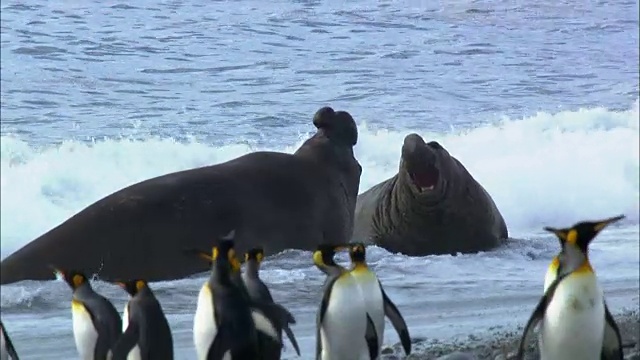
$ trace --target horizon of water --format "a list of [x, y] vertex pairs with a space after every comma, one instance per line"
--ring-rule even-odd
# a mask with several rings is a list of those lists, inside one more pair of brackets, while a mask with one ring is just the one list
[[[444, 145], [489, 192], [504, 217], [514, 242], [494, 250], [475, 254], [410, 257], [369, 246], [368, 261], [407, 320], [412, 337], [444, 342], [486, 334], [489, 329], [512, 330], [525, 322], [540, 295], [545, 269], [559, 245], [542, 226], [567, 226], [577, 221], [625, 214], [627, 218], [602, 232], [591, 246], [591, 257], [613, 313], [638, 309], [640, 232], [638, 3], [627, 1], [576, 2], [475, 2], [355, 1], [345, 4], [328, 1], [178, 1], [104, 4], [96, 1], [54, 3], [32, 0], [25, 2], [2, 0], [0, 168], [0, 255], [2, 259], [87, 206], [122, 187], [168, 172], [219, 163], [256, 150], [294, 151], [314, 130], [310, 119], [319, 107], [327, 105], [350, 112], [358, 123], [359, 138], [353, 152], [363, 168], [359, 193], [396, 173], [403, 138], [412, 131]], [[24, 359], [76, 358], [71, 328], [70, 291], [61, 281], [23, 282], [0, 286], [2, 319]], [[323, 275], [312, 266], [309, 252], [293, 250], [266, 258], [262, 275], [277, 299], [290, 309], [299, 322], [293, 327], [306, 360], [313, 353], [315, 317]], [[194, 358], [191, 331], [197, 293], [206, 273], [185, 279], [152, 283], [170, 322], [178, 359]], [[122, 311], [127, 295], [115, 286], [94, 280], [94, 286]], [[385, 344], [398, 341], [388, 323]], [[295, 358], [287, 342], [286, 358]]]

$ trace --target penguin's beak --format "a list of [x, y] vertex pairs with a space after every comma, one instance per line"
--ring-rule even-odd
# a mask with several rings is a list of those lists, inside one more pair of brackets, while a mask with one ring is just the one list
[[625, 215], [619, 215], [614, 217], [613, 217], [596, 222], [595, 226], [594, 224], [594, 229], [597, 233], [598, 232], [605, 228], [605, 227], [609, 225], [625, 218]]
[[188, 255], [195, 256], [199, 257], [205, 261], [212, 263], [213, 259], [211, 255], [203, 251], [197, 249], [187, 248], [189, 249], [184, 249], [184, 253]]
[[544, 227], [543, 230], [550, 232], [556, 235], [559, 239], [563, 241], [567, 241], [567, 236], [569, 229], [559, 229], [551, 227]]

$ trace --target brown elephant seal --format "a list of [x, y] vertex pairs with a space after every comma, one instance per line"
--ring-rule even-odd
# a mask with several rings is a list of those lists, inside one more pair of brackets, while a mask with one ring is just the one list
[[353, 216], [362, 168], [354, 157], [353, 148], [357, 141], [357, 126], [349, 113], [325, 107], [317, 111], [312, 122], [318, 131], [293, 154], [263, 151], [251, 153], [220, 164], [177, 172], [143, 181], [118, 191], [94, 203], [9, 256], [0, 263], [0, 283], [5, 284], [27, 279], [42, 280], [55, 278], [49, 266], [77, 269], [108, 281], [126, 278], [144, 278], [150, 281], [177, 279], [208, 269], [205, 264], [183, 254], [185, 248], [211, 248], [213, 240], [234, 231], [237, 251], [241, 253], [253, 247], [262, 246], [266, 256], [286, 249], [311, 250], [324, 241], [349, 241], [353, 231]]
[[500, 245], [508, 236], [507, 228], [503, 218], [489, 194], [471, 175], [461, 163], [447, 152], [440, 144], [434, 141], [427, 143], [417, 134], [409, 134], [404, 140], [398, 174], [380, 183], [358, 196], [356, 208], [353, 240], [373, 243], [393, 252], [398, 252], [413, 256], [420, 256], [434, 254], [444, 254], [467, 253], [488, 250]]

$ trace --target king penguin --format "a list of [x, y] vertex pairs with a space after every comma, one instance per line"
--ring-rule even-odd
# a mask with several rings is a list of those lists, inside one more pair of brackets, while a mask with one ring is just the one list
[[111, 302], [93, 290], [89, 281], [84, 274], [78, 271], [66, 271], [55, 269], [56, 274], [65, 280], [73, 291], [71, 304], [74, 336], [77, 350], [82, 360], [103, 360], [111, 358], [111, 349], [121, 334], [122, 322], [119, 314]]
[[[233, 263], [239, 266], [231, 266], [230, 277], [232, 284], [238, 288], [242, 296], [249, 304], [254, 322], [258, 331], [261, 346], [265, 343], [267, 338], [272, 338], [272, 331], [275, 330], [278, 335], [277, 341], [269, 341], [277, 343], [278, 348], [282, 348], [282, 343], [279, 329], [284, 328], [299, 356], [299, 350], [293, 333], [290, 329], [289, 324], [296, 324], [295, 317], [285, 308], [281, 305], [274, 302], [265, 302], [251, 296], [243, 279], [240, 263], [236, 257], [234, 248], [233, 255]], [[215, 260], [212, 259], [211, 255], [197, 249], [188, 248], [184, 251], [191, 256], [197, 256], [206, 261], [215, 269]], [[221, 242], [227, 240], [234, 244], [235, 230], [231, 230], [229, 233], [219, 238]]]
[[[219, 241], [218, 245], [213, 247], [212, 254], [208, 259], [212, 264], [211, 275], [201, 289], [194, 318], [194, 341], [198, 360], [229, 360], [262, 359], [260, 352], [257, 336], [257, 326], [256, 321], [263, 321], [259, 328], [266, 329], [272, 338], [279, 341], [278, 333], [271, 323], [260, 317], [256, 317], [252, 312], [248, 298], [232, 279], [232, 271], [240, 271], [241, 265], [235, 254], [234, 241], [229, 239], [224, 239]], [[207, 254], [201, 253], [200, 256], [207, 259]]]
[[11, 340], [2, 321], [0, 319], [0, 360], [19, 360], [19, 358]]
[[383, 343], [385, 323], [385, 315], [389, 318], [399, 336], [402, 345], [407, 356], [411, 353], [411, 340], [406, 323], [395, 304], [389, 299], [384, 290], [381, 283], [374, 272], [370, 270], [366, 262], [366, 252], [364, 243], [355, 242], [350, 244], [349, 253], [351, 261], [353, 265], [351, 273], [360, 287], [367, 311], [375, 326], [377, 335], [378, 343], [377, 355], [379, 355], [380, 349]]
[[625, 217], [621, 215], [598, 221], [586, 221], [577, 223], [569, 228], [558, 228], [545, 227], [544, 230], [554, 233], [560, 241], [562, 251], [553, 259], [545, 277], [545, 289], [544, 294], [527, 322], [521, 339], [516, 358], [523, 359], [525, 348], [537, 325], [541, 323], [538, 341], [542, 360], [571, 360], [575, 359], [588, 360], [623, 360], [620, 332], [605, 302], [604, 295], [588, 257], [588, 247], [597, 234], [609, 225]]
[[173, 343], [171, 331], [168, 322], [160, 304], [146, 281], [141, 278], [118, 283], [131, 297], [125, 306], [123, 318], [123, 334], [113, 347], [113, 360], [156, 360], [173, 360]]
[[[261, 264], [264, 258], [264, 250], [260, 247], [251, 249], [245, 253], [245, 271], [242, 275], [243, 282], [252, 301], [267, 304], [273, 304], [274, 300], [267, 285], [262, 281], [259, 275]], [[261, 346], [261, 350], [265, 360], [280, 359], [282, 347], [275, 343], [265, 334], [259, 333], [258, 335]], [[285, 324], [284, 330], [291, 342], [298, 356], [300, 356], [300, 350], [294, 335], [288, 324]], [[277, 326], [279, 335], [281, 338], [281, 332]]]
[[354, 360], [372, 360], [377, 358], [378, 348], [378, 341], [375, 326], [371, 318], [366, 312], [365, 305], [359, 286], [349, 271], [343, 267], [335, 263], [334, 258], [336, 251], [347, 250], [348, 246], [342, 245], [320, 244], [313, 254], [313, 259], [315, 266], [328, 276], [325, 282], [323, 296], [317, 313], [316, 334], [316, 360], [327, 360], [345, 359]]

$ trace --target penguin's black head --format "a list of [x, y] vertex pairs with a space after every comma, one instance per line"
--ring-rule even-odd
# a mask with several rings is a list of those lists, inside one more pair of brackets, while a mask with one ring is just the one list
[[607, 226], [624, 218], [624, 215], [617, 216], [602, 220], [596, 221], [585, 221], [576, 223], [572, 227], [559, 229], [550, 227], [545, 227], [544, 230], [554, 233], [560, 241], [563, 247], [567, 245], [567, 244], [575, 246], [581, 249], [583, 253], [586, 253], [589, 245], [594, 238]]
[[314, 252], [313, 257], [314, 264], [321, 267], [326, 266], [337, 266], [334, 259], [336, 252], [341, 251], [347, 249], [347, 246], [343, 245], [331, 244], [320, 244]]
[[212, 252], [212, 257], [213, 261], [217, 264], [221, 264], [221, 266], [229, 265], [232, 272], [240, 271], [241, 267], [240, 262], [236, 256], [235, 247], [234, 241], [230, 239], [224, 239], [219, 241], [217, 245], [213, 247]]
[[263, 261], [264, 257], [264, 252], [263, 248], [259, 247], [251, 249], [249, 251], [245, 253], [245, 261], [253, 260], [257, 262], [257, 263], [261, 263]]
[[359, 242], [355, 242], [355, 243], [350, 244], [349, 251], [350, 258], [352, 262], [357, 264], [360, 263], [364, 263], [366, 258], [366, 253], [365, 246], [363, 243]]
[[141, 290], [146, 287], [147, 287], [147, 283], [145, 280], [139, 279], [134, 279], [130, 280], [121, 282], [116, 282], [116, 284], [123, 288], [129, 295], [133, 297], [134, 296]]
[[72, 270], [64, 271], [60, 269], [54, 268], [54, 272], [58, 278], [61, 278], [74, 290], [81, 286], [85, 284], [89, 284], [88, 278], [81, 272], [76, 270]]

